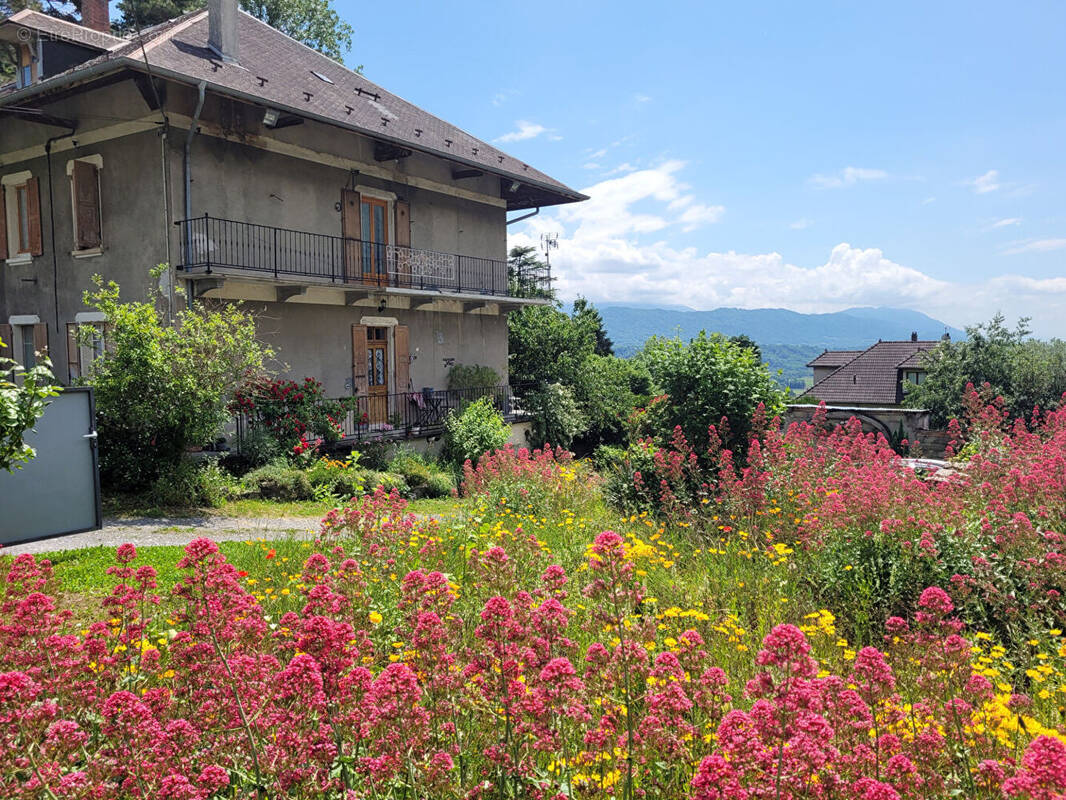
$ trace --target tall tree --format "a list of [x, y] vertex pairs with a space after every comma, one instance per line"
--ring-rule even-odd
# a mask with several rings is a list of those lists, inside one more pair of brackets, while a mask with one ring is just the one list
[[598, 309], [585, 298], [579, 296], [574, 302], [572, 315], [576, 323], [587, 327], [595, 335], [595, 354], [602, 356], [613, 355], [613, 342], [607, 335], [603, 319]]
[[730, 341], [734, 344], [743, 348], [753, 351], [759, 361], [763, 360], [761, 350], [758, 344], [746, 334], [738, 334], [730, 337]]

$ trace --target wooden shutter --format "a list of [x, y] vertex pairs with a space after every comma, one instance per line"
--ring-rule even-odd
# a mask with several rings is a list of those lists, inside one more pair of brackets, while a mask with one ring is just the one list
[[409, 327], [405, 325], [396, 325], [394, 329], [395, 368], [396, 390], [399, 393], [410, 391], [410, 363], [409, 340]]
[[395, 233], [394, 237], [397, 248], [396, 256], [399, 286], [408, 286], [410, 279], [410, 253], [409, 249], [411, 245], [410, 208], [409, 202], [404, 200], [396, 200], [394, 204], [395, 226]]
[[359, 192], [348, 189], [342, 189], [341, 197], [342, 209], [342, 231], [344, 255], [344, 273], [347, 280], [361, 280], [362, 276], [361, 257], [361, 249], [358, 240], [361, 234], [361, 197]]
[[6, 198], [7, 188], [0, 185], [0, 259], [6, 259], [10, 253], [8, 246], [7, 229]]
[[72, 384], [82, 376], [80, 352], [80, 348], [78, 340], [78, 333], [79, 325], [76, 323], [66, 323], [67, 345], [68, 381]]
[[367, 326], [359, 324], [352, 324], [352, 370], [354, 394], [358, 397], [368, 395], [368, 388], [367, 337]]
[[37, 177], [31, 177], [27, 182], [26, 187], [29, 237], [29, 249], [32, 256], [39, 256], [43, 254], [39, 181]]
[[48, 357], [48, 335], [47, 324], [43, 323], [38, 323], [33, 325], [33, 339], [35, 352], [41, 357]]
[[76, 221], [76, 249], [90, 249], [99, 247], [101, 243], [101, 229], [99, 183], [98, 168], [90, 162], [75, 160], [73, 167], [73, 174]]
[[0, 358], [13, 359], [13, 352], [12, 325], [6, 324], [0, 324], [0, 351]]

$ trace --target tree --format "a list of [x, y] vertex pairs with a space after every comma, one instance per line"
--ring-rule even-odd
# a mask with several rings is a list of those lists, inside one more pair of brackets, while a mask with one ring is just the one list
[[730, 429], [724, 439], [725, 446], [738, 452], [745, 451], [753, 415], [760, 403], [764, 405], [767, 416], [772, 417], [783, 409], [783, 395], [753, 350], [737, 345], [717, 332], [709, 336], [703, 331], [687, 344], [678, 338], [651, 337], [636, 358], [646, 366], [657, 388], [667, 396], [665, 401], [657, 405], [659, 417], [653, 422], [661, 439], [668, 439], [675, 426], [680, 426], [688, 441], [700, 452], [707, 441], [709, 425], [718, 426], [724, 416]]
[[1066, 389], [1066, 343], [1059, 340], [1042, 341], [1029, 338], [1028, 319], [1021, 318], [1013, 330], [1007, 328], [1003, 314], [998, 314], [989, 322], [966, 328], [967, 338], [959, 342], [946, 340], [921, 358], [926, 374], [921, 384], [908, 384], [905, 388], [907, 406], [929, 409], [933, 426], [942, 427], [963, 414], [963, 399], [968, 383], [980, 387], [987, 382], [993, 395], [1002, 396], [1012, 417], [1028, 417], [1035, 407], [1057, 408]]
[[98, 416], [101, 478], [107, 485], [122, 490], [136, 490], [152, 484], [157, 477], [176, 467], [189, 447], [207, 444], [217, 436], [228, 417], [227, 407], [239, 385], [250, 375], [260, 373], [272, 352], [257, 341], [254, 319], [234, 304], [211, 305], [199, 304], [179, 313], [172, 327], [154, 301], [120, 302], [118, 285], [94, 275], [95, 291], [85, 293], [85, 302], [104, 313], [108, 326], [109, 345], [103, 356], [95, 361], [88, 377], [95, 390]]
[[762, 355], [761, 350], [758, 344], [746, 334], [738, 334], [730, 337], [730, 341], [737, 346], [753, 351], [758, 360], [762, 361]]
[[[242, 9], [300, 42], [338, 61], [352, 48], [353, 27], [341, 19], [329, 0], [239, 0]], [[120, 31], [129, 32], [146, 28], [203, 7], [203, 0], [120, 0], [118, 7], [121, 16], [114, 26]]]
[[613, 343], [606, 333], [604, 322], [598, 309], [584, 298], [579, 296], [574, 302], [572, 316], [577, 323], [588, 327], [593, 333], [595, 337], [595, 354], [602, 356], [608, 356], [613, 354]]
[[[54, 385], [50, 362], [46, 358], [33, 368], [26, 370], [12, 359], [0, 358], [0, 469], [10, 471], [21, 468], [22, 464], [34, 458], [36, 454], [33, 448], [23, 441], [26, 431], [31, 429], [48, 404], [47, 398], [57, 396], [59, 387]], [[0, 340], [0, 349], [5, 344]]]
[[510, 379], [513, 384], [533, 383], [539, 385], [558, 382], [567, 385], [574, 385], [587, 357], [595, 351], [595, 336], [587, 326], [579, 324], [571, 317], [554, 306], [546, 305], [527, 306], [508, 315], [509, 343], [509, 367]]
[[[18, 62], [16, 44], [12, 42], [0, 41], [0, 86], [15, 78]], [[41, 10], [41, 6], [38, 0], [0, 0], [0, 18], [6, 18], [24, 9]]]
[[512, 295], [520, 297], [540, 297], [554, 299], [555, 293], [545, 280], [549, 271], [548, 265], [537, 256], [535, 248], [531, 246], [516, 246], [510, 250], [508, 260], [508, 278], [509, 290]]

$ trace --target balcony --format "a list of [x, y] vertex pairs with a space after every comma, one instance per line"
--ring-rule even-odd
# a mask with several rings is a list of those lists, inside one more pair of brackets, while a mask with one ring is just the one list
[[549, 268], [514, 272], [505, 261], [433, 251], [211, 217], [207, 215], [174, 223], [180, 228], [181, 260], [178, 269], [190, 274], [258, 277], [283, 282], [379, 290], [397, 289], [420, 292], [517, 298], [546, 299], [550, 294], [551, 280]]

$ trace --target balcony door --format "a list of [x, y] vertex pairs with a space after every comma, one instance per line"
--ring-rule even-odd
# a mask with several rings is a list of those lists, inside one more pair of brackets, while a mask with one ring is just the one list
[[383, 287], [389, 284], [388, 263], [388, 248], [387, 201], [364, 196], [361, 200], [361, 230], [363, 282]]

